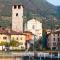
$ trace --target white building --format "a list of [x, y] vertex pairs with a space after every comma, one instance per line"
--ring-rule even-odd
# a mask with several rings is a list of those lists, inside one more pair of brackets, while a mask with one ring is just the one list
[[32, 20], [27, 21], [27, 23], [25, 23], [25, 31], [29, 31], [33, 33], [36, 37], [37, 38], [43, 37], [42, 36], [42, 23], [35, 19], [30, 19]]
[[13, 5], [12, 8], [12, 30], [18, 32], [23, 32], [23, 6], [21, 5]]

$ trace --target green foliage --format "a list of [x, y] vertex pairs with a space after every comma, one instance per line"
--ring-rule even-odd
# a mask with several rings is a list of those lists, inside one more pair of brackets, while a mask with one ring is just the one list
[[[45, 0], [18, 0], [14, 2], [13, 1], [14, 0], [0, 0], [0, 9], [1, 13], [0, 11], [0, 17], [3, 16], [10, 16], [11, 18], [12, 13], [11, 8], [12, 10], [12, 1], [13, 3], [13, 4], [17, 3], [18, 4], [22, 3], [24, 6], [24, 11], [26, 18], [27, 16], [26, 20], [28, 20], [32, 18], [34, 16], [31, 14], [35, 14], [39, 16], [40, 18], [42, 16], [44, 18], [49, 16], [52, 15], [56, 17], [58, 22], [54, 21], [56, 22], [55, 25], [59, 25], [58, 28], [60, 27], [60, 20], [59, 22], [60, 18], [60, 7], [57, 7], [49, 3]], [[9, 19], [7, 20], [3, 20], [5, 19], [1, 20], [0, 18], [1, 22], [0, 20], [0, 26], [7, 27], [7, 26], [11, 26], [11, 23]], [[44, 28], [51, 28], [51, 26], [52, 18], [49, 22], [49, 19], [47, 22], [47, 19], [44, 19], [45, 23], [43, 23], [44, 25], [43, 24]], [[54, 26], [53, 25], [53, 27], [54, 27]]]
[[0, 45], [1, 46], [5, 45], [5, 42], [1, 42]]
[[28, 51], [34, 51], [33, 46], [31, 46]]
[[43, 30], [42, 39], [42, 47], [43, 49], [47, 47], [47, 39], [46, 32], [47, 31]]
[[26, 15], [28, 21], [29, 20], [32, 18], [32, 13], [33, 12], [27, 11], [25, 15]]
[[11, 24], [12, 23], [8, 20], [0, 20], [0, 26], [5, 27], [9, 27]]
[[[53, 14], [51, 13], [56, 14], [56, 7], [49, 3], [45, 0], [18, 0], [14, 2], [13, 1], [14, 0], [7, 0], [9, 1], [5, 0], [1, 0], [3, 1], [0, 1], [0, 8], [1, 6], [0, 10], [1, 10], [0, 14], [3, 16], [11, 16], [11, 11], [12, 1], [13, 3], [13, 4], [17, 3], [18, 4], [22, 3], [24, 6], [25, 11], [29, 11], [30, 13], [30, 11], [44, 16], [49, 14]], [[2, 4], [1, 5], [1, 3], [2, 3]], [[2, 7], [3, 6], [5, 7]]]
[[35, 43], [30, 46], [29, 51], [40, 51], [43, 50], [39, 47], [41, 47], [39, 41], [35, 41], [33, 42]]
[[14, 40], [11, 40], [10, 42], [10, 46], [15, 47], [19, 46], [19, 42]]
[[5, 45], [6, 46], [10, 45], [9, 44], [8, 42], [1, 42], [0, 45], [1, 46]]
[[11, 42], [2, 42], [1, 41], [0, 46], [6, 45], [4, 46], [10, 46], [14, 47], [19, 46], [19, 42], [14, 40], [9, 41]]

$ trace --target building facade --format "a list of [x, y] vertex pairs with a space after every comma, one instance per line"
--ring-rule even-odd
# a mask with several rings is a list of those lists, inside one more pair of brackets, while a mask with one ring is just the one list
[[12, 30], [18, 32], [23, 32], [23, 6], [21, 5], [13, 5], [12, 8]]
[[26, 37], [26, 35], [24, 34], [19, 33], [15, 32], [16, 33], [11, 33], [11, 40], [15, 40], [15, 41], [19, 42], [18, 50], [19, 48], [20, 50], [23, 49], [25, 49]]
[[[6, 43], [10, 43], [12, 41], [15, 41], [19, 43], [20, 44], [16, 47], [9, 46], [12, 47], [12, 50], [15, 49], [25, 50], [26, 36], [26, 35], [22, 33], [19, 33], [15, 31], [10, 30], [8, 31], [2, 28], [0, 28], [0, 46], [6, 45], [4, 44]], [[14, 42], [12, 42], [12, 43], [13, 43]]]
[[30, 19], [32, 20], [27, 21], [27, 23], [25, 23], [25, 31], [29, 31], [33, 33], [36, 37], [38, 40], [41, 36], [42, 38], [42, 23], [35, 19]]
[[0, 28], [0, 43], [3, 42], [10, 42], [10, 35], [4, 28]]
[[48, 36], [48, 40], [47, 41], [48, 43], [47, 44], [48, 48], [52, 49], [50, 50], [55, 49], [60, 49], [60, 31], [55, 31], [57, 32], [50, 33]]

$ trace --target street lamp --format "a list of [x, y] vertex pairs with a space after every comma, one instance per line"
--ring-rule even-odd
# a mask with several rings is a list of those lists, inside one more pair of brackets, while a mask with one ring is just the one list
[[34, 57], [37, 57], [36, 47], [36, 43], [35, 43], [37, 40], [36, 35], [34, 35], [34, 44], [33, 49], [34, 53]]

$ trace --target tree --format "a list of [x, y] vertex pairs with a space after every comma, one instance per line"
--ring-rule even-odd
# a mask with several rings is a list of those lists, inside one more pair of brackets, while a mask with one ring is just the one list
[[5, 46], [9, 45], [9, 42], [2, 42], [1, 41], [0, 46], [6, 45]]
[[40, 47], [40, 42], [38, 40], [33, 42], [35, 43], [33, 44], [31, 44], [29, 50], [30, 51], [40, 51], [41, 50]]
[[42, 47], [44, 50], [47, 46], [47, 35], [46, 30], [43, 30], [42, 39]]
[[32, 12], [27, 11], [26, 16], [28, 21], [29, 20], [32, 18]]

